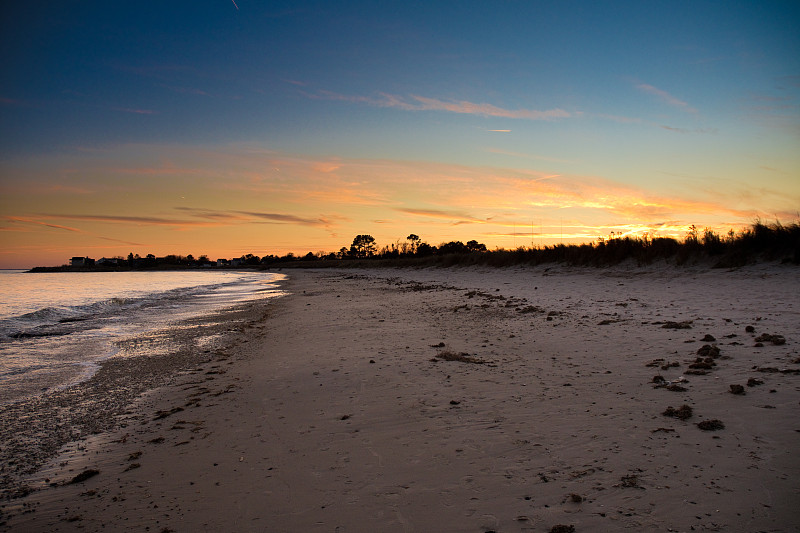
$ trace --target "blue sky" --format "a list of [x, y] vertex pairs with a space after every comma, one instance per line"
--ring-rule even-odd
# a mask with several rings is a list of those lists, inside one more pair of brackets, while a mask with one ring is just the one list
[[[128, 254], [126, 249], [211, 248], [194, 254], [334, 250], [359, 233], [372, 233], [385, 245], [413, 231], [431, 241], [474, 238], [503, 248], [517, 244], [516, 226], [540, 219], [539, 243], [548, 240], [545, 225], [568, 219], [572, 239], [589, 241], [610, 231], [679, 233], [682, 224], [739, 227], [758, 217], [794, 217], [800, 207], [800, 106], [800, 3], [784, 2], [270, 2], [216, 0], [187, 2], [93, 2], [4, 3], [2, 9], [4, 73], [0, 81], [0, 174], [5, 200], [0, 200], [0, 238], [6, 239], [7, 265], [27, 256], [54, 257], [80, 247], [90, 255]], [[228, 225], [206, 227], [211, 202], [227, 213], [245, 211], [278, 216], [269, 224], [230, 218]], [[138, 225], [129, 222], [125, 196], [137, 198]], [[291, 175], [274, 176], [284, 161], [294, 161]], [[291, 220], [328, 220], [324, 225], [292, 224]], [[627, 202], [644, 207], [636, 212], [619, 208]], [[251, 188], [246, 198], [228, 191]], [[219, 175], [231, 187], [219, 188]], [[532, 186], [557, 180], [558, 186]]]

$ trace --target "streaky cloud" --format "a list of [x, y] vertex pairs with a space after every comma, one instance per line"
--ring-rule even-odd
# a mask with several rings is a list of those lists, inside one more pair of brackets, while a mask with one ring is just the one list
[[67, 226], [49, 223], [22, 217], [6, 216], [8, 217], [4, 217], [7, 221], [27, 224], [43, 226], [66, 231], [73, 232], [82, 233], [82, 230], [81, 230]]
[[329, 228], [335, 225], [335, 220], [349, 220], [344, 217], [336, 216], [320, 216], [316, 218], [307, 217], [303, 217], [291, 214], [233, 210], [234, 211], [226, 211], [204, 208], [182, 207], [175, 207], [175, 209], [189, 213], [196, 217], [213, 220], [248, 223], [252, 223], [255, 219], [258, 221], [267, 221], [268, 223], [285, 224], [291, 224], [314, 227], [320, 227]]
[[642, 118], [634, 117], [629, 117], [618, 115], [599, 113], [590, 115], [599, 118], [609, 120], [620, 123], [625, 124], [639, 124], [643, 122]]
[[677, 108], [690, 113], [698, 113], [697, 109], [691, 107], [688, 103], [677, 98], [667, 92], [652, 85], [644, 83], [637, 84], [636, 88], [646, 93], [659, 97], [661, 100], [670, 105]]
[[189, 213], [193, 216], [211, 220], [224, 220], [233, 222], [249, 220], [249, 218], [241, 215], [230, 212], [202, 208], [182, 207], [174, 207], [175, 210], [183, 211]]
[[243, 211], [238, 211], [238, 213], [265, 220], [275, 223], [285, 223], [296, 224], [319, 227], [326, 227], [330, 225], [330, 221], [323, 218], [306, 218], [288, 214], [270, 213]]
[[25, 102], [21, 100], [4, 97], [0, 97], [0, 104], [8, 106], [27, 106], [26, 102]]
[[666, 125], [660, 125], [659, 127], [665, 130], [685, 134], [689, 134], [693, 133], [698, 134], [712, 133], [717, 133], [718, 130], [714, 128], [698, 128], [692, 129], [673, 127]]
[[161, 86], [164, 88], [179, 94], [188, 94], [202, 96], [213, 96], [207, 92], [197, 88], [192, 87], [188, 87], [174, 86], [162, 84]]
[[488, 148], [485, 150], [491, 153], [519, 158], [552, 162], [563, 163], [575, 163], [575, 161], [533, 154], [529, 154], [494, 148]]
[[543, 111], [526, 109], [506, 109], [487, 103], [476, 103], [468, 101], [448, 101], [416, 95], [412, 95], [408, 98], [387, 93], [381, 93], [379, 98], [372, 97], [343, 95], [320, 89], [316, 94], [307, 94], [313, 98], [318, 98], [343, 101], [354, 103], [361, 103], [377, 107], [394, 108], [410, 111], [444, 111], [459, 114], [465, 114], [489, 117], [497, 117], [528, 120], [549, 120], [572, 117], [571, 113], [562, 109], [558, 108]]
[[256, 212], [250, 211], [224, 211], [184, 207], [177, 207], [174, 209], [188, 213], [202, 220], [172, 219], [174, 218], [115, 215], [73, 214], [41, 214], [42, 217], [66, 219], [96, 222], [124, 223], [159, 226], [188, 227], [196, 226], [200, 227], [226, 225], [241, 223], [252, 223], [255, 219], [268, 221], [274, 223], [295, 224], [318, 227], [329, 227], [332, 223], [331, 218], [307, 218], [289, 214]]
[[533, 120], [548, 120], [556, 118], [566, 118], [572, 116], [568, 112], [559, 108], [545, 111], [523, 109], [515, 110], [508, 110], [486, 103], [474, 103], [467, 101], [453, 101], [449, 102], [437, 99], [418, 96], [411, 97], [419, 103], [416, 109], [423, 110], [438, 110], [464, 114]]
[[134, 246], [145, 246], [145, 244], [136, 242], [129, 241], [118, 239], [108, 237], [98, 236], [97, 238], [102, 240], [123, 244]]
[[456, 225], [461, 224], [480, 223], [484, 223], [487, 221], [466, 214], [452, 211], [432, 209], [398, 208], [395, 208], [396, 211], [407, 214], [432, 218], [446, 219], [452, 221]]
[[128, 108], [122, 107], [114, 107], [113, 110], [132, 114], [147, 115], [153, 115], [158, 113], [154, 110], [146, 109]]
[[38, 215], [47, 218], [52, 218], [96, 222], [126, 223], [161, 226], [207, 226], [211, 224], [204, 222], [156, 217], [135, 216], [80, 214], [66, 214], [48, 213]]

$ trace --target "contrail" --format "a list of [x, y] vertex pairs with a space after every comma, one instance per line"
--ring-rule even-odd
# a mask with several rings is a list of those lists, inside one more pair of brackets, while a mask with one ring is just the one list
[[233, 3], [237, 10], [239, 10], [238, 6], [235, 1], [236, 0], [232, 0]]

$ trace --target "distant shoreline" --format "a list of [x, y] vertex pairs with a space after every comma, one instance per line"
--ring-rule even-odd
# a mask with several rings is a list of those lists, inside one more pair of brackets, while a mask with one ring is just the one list
[[[403, 245], [377, 249], [371, 236], [359, 235], [349, 251], [343, 247], [340, 253], [273, 256], [260, 257], [250, 254], [218, 265], [203, 261], [196, 262], [192, 256], [185, 257], [173, 255], [160, 258], [150, 255], [145, 260], [131, 257], [124, 263], [110, 263], [75, 257], [80, 263], [55, 267], [34, 267], [28, 272], [70, 272], [223, 269], [334, 268], [408, 267], [415, 268], [463, 266], [507, 267], [514, 266], [562, 265], [585, 267], [605, 267], [634, 262], [640, 266], [663, 263], [681, 266], [706, 265], [710, 268], [736, 268], [759, 263], [777, 263], [800, 265], [800, 222], [784, 225], [778, 222], [767, 224], [758, 222], [738, 235], [731, 233], [724, 237], [706, 229], [701, 236], [696, 226], [683, 242], [663, 237], [617, 237], [579, 245], [557, 245], [540, 247], [490, 250], [476, 241], [444, 243], [437, 247], [417, 240]], [[369, 242], [371, 248], [358, 247], [359, 239]]]
[[[154, 267], [145, 268], [113, 266], [86, 266], [74, 267], [65, 265], [54, 267], [46, 267], [38, 266], [24, 271], [27, 273], [35, 273], [88, 272], [146, 272], [150, 271], [154, 272], [173, 271], [217, 271], [221, 270], [232, 271], [247, 271], [264, 270], [264, 268], [254, 267], [206, 267], [183, 265], [176, 265], [170, 266], [166, 265]], [[23, 269], [8, 269], [11, 270], [25, 270]]]

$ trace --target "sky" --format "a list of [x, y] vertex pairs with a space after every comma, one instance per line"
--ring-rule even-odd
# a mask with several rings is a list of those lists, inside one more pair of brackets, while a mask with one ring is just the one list
[[798, 1], [634, 2], [566, 1], [287, 2], [246, 0], [125, 1], [2, 2], [0, 17], [0, 269], [63, 264], [72, 256], [105, 257], [154, 254], [207, 255], [212, 259], [256, 255], [337, 251], [359, 234], [372, 234], [380, 247], [401, 243], [412, 233], [431, 244], [476, 239], [491, 249], [594, 241], [614, 235], [684, 237], [689, 224], [723, 233], [751, 225], [755, 220], [793, 222], [800, 217], [800, 7]]

